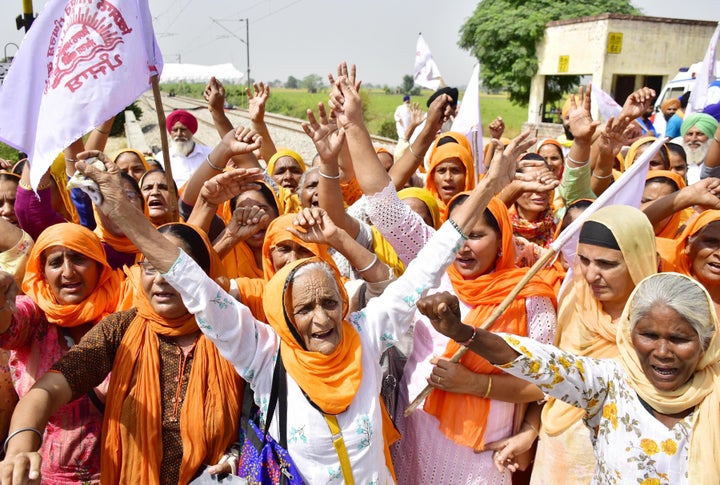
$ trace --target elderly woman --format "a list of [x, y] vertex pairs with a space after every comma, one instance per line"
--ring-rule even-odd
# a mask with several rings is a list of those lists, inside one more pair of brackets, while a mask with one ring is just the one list
[[[271, 326], [256, 321], [246, 307], [229, 296], [182, 251], [159, 234], [122, 196], [116, 188], [117, 169], [101, 156], [110, 170], [101, 173], [79, 163], [79, 168], [97, 180], [104, 196], [101, 210], [126, 223], [126, 233], [143, 252], [154, 269], [179, 291], [189, 310], [195, 314], [201, 328], [253, 388], [256, 401], [261, 408], [269, 396], [275, 357], [280, 354], [288, 376], [288, 401], [294, 403], [287, 417], [289, 451], [305, 480], [314, 484], [353, 478], [357, 483], [385, 483], [392, 480], [388, 449], [390, 443], [379, 399], [381, 384], [380, 355], [412, 322], [417, 299], [435, 284], [460, 247], [464, 233], [474, 227], [490, 197], [509, 180], [515, 163], [508, 153], [502, 156], [464, 204], [458, 208], [420, 255], [422, 263], [413, 265], [379, 297], [369, 302], [365, 310], [343, 319], [347, 303], [336, 277], [326, 266], [314, 264], [314, 260], [301, 260], [284, 266], [267, 285], [264, 304]], [[341, 467], [327, 421], [334, 415], [341, 429], [351, 470]], [[17, 454], [22, 444], [26, 453], [37, 447], [38, 441], [32, 433], [23, 433], [27, 439], [14, 438], [12, 453]], [[242, 137], [230, 145], [239, 154], [248, 149], [248, 139]], [[351, 136], [358, 137], [372, 150], [367, 132], [359, 128]], [[278, 437], [277, 418], [269, 431]], [[30, 473], [37, 473], [37, 464], [33, 460]]]
[[[661, 273], [650, 276], [638, 284], [618, 321], [616, 337], [619, 354], [617, 359], [596, 359], [577, 356], [554, 347], [511, 335], [500, 335], [476, 329], [461, 322], [456, 300], [450, 294], [436, 294], [418, 302], [418, 308], [429, 317], [437, 330], [455, 340], [468, 343], [468, 347], [504, 371], [535, 383], [547, 393], [586, 411], [583, 422], [590, 430], [597, 463], [592, 483], [639, 483], [708, 484], [717, 483], [720, 467], [717, 451], [720, 447], [720, 364], [720, 343], [717, 338], [718, 322], [714, 306], [707, 291], [694, 280], [676, 273]], [[499, 452], [495, 460], [503, 462], [507, 457]]]
[[[7, 459], [0, 470], [0, 481], [14, 470], [26, 470], [29, 461], [36, 464], [37, 455], [22, 453], [37, 448], [38, 435], [61, 406], [77, 406], [112, 371], [104, 414], [101, 465], [103, 483], [144, 483], [187, 484], [203, 464], [216, 462], [236, 436], [243, 385], [233, 367], [219, 355], [217, 348], [201, 334], [194, 316], [188, 312], [179, 296], [150, 263], [144, 261], [129, 271], [129, 280], [135, 289], [133, 309], [115, 313], [104, 319], [88, 332], [82, 340], [65, 354], [26, 394], [16, 408], [9, 438]], [[220, 262], [207, 239], [189, 225], [175, 223], [160, 227], [159, 237], [176, 250], [180, 247], [194, 258], [204, 274], [220, 279]], [[99, 434], [99, 424], [89, 420], [75, 433], [87, 440]], [[43, 468], [42, 483], [62, 483], [53, 481]], [[82, 453], [83, 447], [78, 445], [67, 452]]]

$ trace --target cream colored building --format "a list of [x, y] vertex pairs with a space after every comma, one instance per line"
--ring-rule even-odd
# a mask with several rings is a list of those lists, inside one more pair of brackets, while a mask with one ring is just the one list
[[[702, 60], [705, 54], [709, 43], [718, 21], [702, 21], [614, 14], [603, 14], [595, 16], [551, 22], [547, 24], [544, 39], [537, 45], [538, 71], [532, 80], [529, 103], [528, 124], [534, 124], [544, 118], [544, 96], [546, 76], [569, 75], [591, 75], [593, 83], [612, 95], [621, 105], [630, 93], [643, 86], [649, 86], [657, 91], [683, 67]], [[593, 117], [598, 118], [597, 107], [593, 106]]]

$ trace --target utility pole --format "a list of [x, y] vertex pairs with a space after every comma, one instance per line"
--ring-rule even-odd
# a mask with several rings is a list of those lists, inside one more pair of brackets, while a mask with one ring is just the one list
[[246, 43], [247, 63], [247, 90], [252, 91], [251, 81], [250, 74], [250, 61], [249, 54], [250, 56], [249, 41], [249, 18], [245, 18], [244, 20], [246, 24], [246, 38], [245, 45]]
[[32, 0], [22, 0], [23, 8], [23, 14], [16, 17], [16, 24], [17, 30], [24, 28], [26, 33], [30, 28], [34, 20]]

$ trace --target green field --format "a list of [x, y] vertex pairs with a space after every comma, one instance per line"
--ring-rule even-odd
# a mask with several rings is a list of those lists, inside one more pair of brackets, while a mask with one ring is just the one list
[[[327, 102], [329, 91], [327, 87], [315, 93], [310, 93], [303, 89], [272, 88], [267, 107], [268, 112], [299, 118], [305, 118], [306, 109], [311, 108], [316, 109], [318, 102]], [[372, 134], [382, 134], [382, 123], [390, 123], [394, 132], [393, 116], [395, 109], [402, 101], [402, 94], [387, 94], [381, 89], [368, 90], [362, 88], [363, 107], [366, 121]], [[506, 135], [511, 137], [520, 133], [523, 122], [527, 120], [527, 109], [511, 104], [505, 95], [481, 95], [481, 114], [485, 127], [497, 116], [502, 116], [506, 125]], [[167, 92], [174, 91], [178, 94], [201, 98], [205, 86], [200, 84], [162, 84], [162, 90]], [[243, 86], [226, 86], [227, 102], [239, 107], [247, 106]], [[412, 97], [413, 102], [418, 101], [423, 108], [432, 91], [423, 90], [421, 95]]]

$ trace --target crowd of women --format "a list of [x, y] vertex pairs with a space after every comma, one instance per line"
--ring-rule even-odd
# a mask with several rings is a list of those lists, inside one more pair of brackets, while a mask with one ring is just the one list
[[[236, 471], [238, 430], [244, 400], [253, 399], [275, 440], [284, 436], [289, 454], [305, 483], [550, 483], [715, 483], [720, 473], [720, 344], [716, 336], [720, 298], [720, 178], [720, 127], [708, 114], [687, 115], [680, 131], [687, 137], [656, 149], [653, 138], [635, 136], [636, 123], [655, 95], [646, 87], [629, 96], [619, 117], [601, 124], [591, 118], [589, 88], [570, 98], [562, 116], [572, 143], [536, 139], [528, 133], [505, 140], [501, 118], [489, 125], [493, 137], [480, 154], [462, 133], [441, 130], [457, 109], [457, 91], [444, 89], [432, 96], [418, 134], [394, 155], [373, 146], [364, 119], [354, 70], [340, 65], [327, 104], [310, 111], [304, 129], [319, 153], [311, 166], [290, 148], [275, 148], [266, 126], [231, 128], [222, 114], [212, 113], [222, 140], [180, 189], [138, 151], [127, 149], [111, 158], [104, 154], [107, 125], [67, 148], [33, 192], [26, 163], [0, 172], [0, 301], [0, 436], [4, 441], [0, 483], [189, 483], [204, 471], [214, 475]], [[638, 160], [650, 166], [640, 208], [612, 204], [596, 210], [592, 203]], [[550, 259], [551, 243], [591, 206], [570, 251]], [[267, 416], [277, 374], [285, 377], [287, 416], [280, 420]], [[688, 181], [686, 153], [700, 137], [705, 146], [698, 167], [699, 181]], [[80, 189], [66, 189], [69, 176], [100, 190], [95, 203]], [[428, 387], [430, 392], [419, 407], [411, 401]]]

